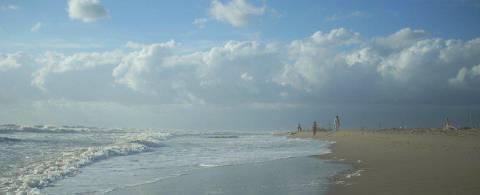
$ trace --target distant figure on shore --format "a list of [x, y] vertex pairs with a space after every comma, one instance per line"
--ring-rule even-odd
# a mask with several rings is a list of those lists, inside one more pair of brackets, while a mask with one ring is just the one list
[[299, 122], [297, 129], [297, 132], [302, 132], [302, 128]]
[[449, 120], [448, 117], [447, 117], [444, 122], [443, 125], [443, 130], [451, 130], [449, 129], [457, 130], [457, 128], [452, 125]]
[[334, 120], [335, 128], [336, 132], [337, 131], [339, 130], [341, 125], [339, 116], [337, 114]]
[[312, 131], [314, 136], [316, 134], [318, 126], [317, 128], [317, 123], [315, 120], [313, 123]]

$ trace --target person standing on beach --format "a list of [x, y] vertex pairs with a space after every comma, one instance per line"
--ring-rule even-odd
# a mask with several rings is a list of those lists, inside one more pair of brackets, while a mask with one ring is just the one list
[[446, 118], [443, 123], [442, 126], [443, 130], [448, 130], [449, 126], [449, 120], [450, 119]]
[[315, 121], [314, 120], [312, 130], [314, 136], [316, 134], [317, 130], [317, 122]]
[[297, 129], [297, 132], [302, 132], [302, 128], [299, 122]]
[[443, 129], [446, 130], [451, 130], [449, 129], [457, 130], [457, 128], [453, 125], [451, 123], [448, 118], [448, 116], [445, 120], [445, 121], [443, 125]]
[[337, 114], [334, 120], [335, 128], [335, 129], [337, 132], [340, 128], [340, 124], [341, 126], [340, 121], [340, 119], [338, 115]]

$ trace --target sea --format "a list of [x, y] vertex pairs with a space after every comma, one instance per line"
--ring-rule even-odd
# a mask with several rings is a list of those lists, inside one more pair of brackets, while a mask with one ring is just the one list
[[310, 156], [329, 153], [331, 142], [307, 139], [288, 138], [269, 131], [201, 130], [172, 130], [150, 129], [106, 128], [79, 126], [29, 125], [8, 124], [0, 126], [0, 194], [272, 194], [321, 194], [327, 192], [330, 182], [328, 178], [348, 168], [348, 166], [320, 160]]

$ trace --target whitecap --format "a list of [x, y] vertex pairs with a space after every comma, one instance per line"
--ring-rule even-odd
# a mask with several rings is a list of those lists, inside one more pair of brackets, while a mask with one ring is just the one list
[[128, 155], [151, 151], [154, 148], [164, 146], [161, 142], [169, 136], [169, 133], [151, 132], [147, 132], [139, 134], [131, 134], [123, 140], [108, 145], [84, 148], [79, 148], [75, 150], [63, 152], [63, 153], [55, 158], [32, 164], [21, 169], [16, 178], [11, 178], [1, 182], [0, 191], [18, 194], [37, 194], [39, 193], [38, 189], [51, 185], [55, 182], [64, 178], [73, 176], [79, 173], [81, 168], [89, 165], [98, 161], [108, 159], [112, 157]]

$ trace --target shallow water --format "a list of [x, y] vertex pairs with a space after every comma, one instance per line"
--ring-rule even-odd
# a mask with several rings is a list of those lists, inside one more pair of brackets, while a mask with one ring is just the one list
[[217, 194], [240, 195], [246, 194], [253, 195], [273, 194], [278, 195], [288, 194], [303, 195], [314, 195], [325, 194], [331, 181], [327, 178], [349, 167], [344, 164], [338, 164], [326, 162], [312, 157], [297, 157], [292, 158], [275, 160], [257, 163], [248, 163], [240, 165], [219, 167], [195, 170], [187, 174], [176, 177], [166, 178], [153, 183], [121, 188], [115, 190], [106, 194], [111, 195], [118, 195], [141, 194], [145, 195], [168, 194]]
[[190, 174], [195, 171], [227, 166], [232, 166], [272, 161], [272, 160], [306, 156], [325, 153], [329, 152], [328, 143], [315, 140], [295, 139], [290, 139], [280, 136], [275, 136], [270, 132], [206, 131], [177, 131], [110, 129], [105, 129], [86, 127], [56, 127], [38, 126], [34, 127], [16, 126], [1, 126], [0, 131], [0, 171], [0, 192], [23, 192], [49, 194], [100, 194], [132, 186], [138, 186]]

